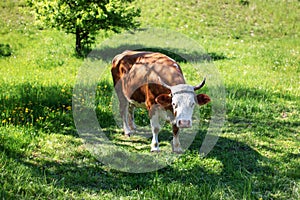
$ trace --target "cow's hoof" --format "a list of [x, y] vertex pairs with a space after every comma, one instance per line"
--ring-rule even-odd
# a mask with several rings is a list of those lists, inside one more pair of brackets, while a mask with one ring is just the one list
[[160, 150], [151, 150], [151, 153], [160, 153]]
[[126, 133], [124, 134], [126, 138], [131, 136], [131, 133]]
[[180, 148], [177, 149], [173, 149], [173, 151], [172, 152], [177, 154], [181, 154], [185, 152]]
[[159, 153], [160, 151], [160, 150], [158, 146], [154, 146], [152, 147], [151, 148], [151, 153]]
[[133, 130], [129, 130], [131, 131], [127, 131], [123, 134], [127, 137], [131, 137], [130, 136], [134, 135], [135, 131]]

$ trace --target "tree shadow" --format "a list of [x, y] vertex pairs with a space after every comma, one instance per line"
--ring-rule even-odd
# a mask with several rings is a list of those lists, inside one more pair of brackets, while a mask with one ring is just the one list
[[[42, 129], [50, 133], [54, 132], [64, 134], [76, 135], [74, 124], [72, 117], [72, 88], [69, 86], [62, 86], [58, 85], [54, 86], [46, 86], [27, 83], [15, 85], [14, 86], [10, 95], [1, 98], [1, 103], [0, 110], [3, 114], [1, 116], [2, 124], [8, 124], [18, 126], [26, 126], [38, 129]], [[11, 86], [7, 86], [7, 88], [11, 88]]]
[[195, 62], [201, 63], [204, 62], [211, 62], [213, 61], [230, 59], [223, 54], [224, 53], [209, 52], [207, 53], [203, 51], [199, 51], [188, 52], [188, 53], [181, 49], [169, 48], [150, 47], [142, 45], [136, 44], [137, 45], [128, 44], [124, 44], [117, 47], [104, 46], [102, 47], [93, 49], [87, 56], [89, 58], [96, 59], [100, 59], [106, 62], [111, 62], [114, 57], [115, 56], [127, 50], [144, 51], [159, 52], [164, 54], [168, 56], [176, 61], [180, 63]]
[[[7, 124], [18, 126], [18, 125], [31, 127], [37, 129], [43, 129], [43, 131], [50, 133], [59, 133], [61, 134], [77, 136], [77, 133], [73, 118], [72, 107], [73, 86], [51, 85], [52, 86], [34, 85], [26, 82], [25, 84], [15, 85], [13, 89], [14, 91], [8, 96], [3, 96], [0, 100], [1, 104], [0, 107], [0, 111], [2, 114], [0, 117], [0, 123], [9, 125]], [[117, 125], [116, 124], [113, 117], [113, 114], [109, 108], [111, 101], [113, 87], [108, 81], [100, 81], [95, 88], [95, 108], [91, 111], [95, 112], [101, 125], [104, 128]], [[12, 86], [6, 86], [9, 88]]]

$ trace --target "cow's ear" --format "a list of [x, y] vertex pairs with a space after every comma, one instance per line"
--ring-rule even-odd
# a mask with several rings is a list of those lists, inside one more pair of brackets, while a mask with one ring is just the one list
[[195, 97], [197, 98], [197, 102], [199, 105], [203, 105], [209, 103], [211, 100], [209, 96], [205, 94], [199, 94]]
[[172, 102], [172, 97], [168, 94], [162, 94], [158, 96], [158, 98], [157, 96], [155, 100], [156, 102], [157, 103], [162, 106], [165, 107], [170, 106]]

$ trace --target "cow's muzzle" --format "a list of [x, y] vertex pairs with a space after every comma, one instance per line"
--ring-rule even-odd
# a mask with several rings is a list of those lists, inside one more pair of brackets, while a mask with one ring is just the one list
[[178, 120], [177, 125], [179, 128], [190, 128], [192, 125], [191, 121], [189, 120]]

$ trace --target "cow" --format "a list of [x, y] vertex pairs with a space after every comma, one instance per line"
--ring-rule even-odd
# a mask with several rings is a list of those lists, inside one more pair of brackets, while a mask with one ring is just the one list
[[119, 100], [119, 106], [121, 117], [123, 121], [123, 129], [126, 136], [130, 136], [135, 131], [136, 127], [134, 121], [134, 107], [142, 107], [147, 109], [150, 120], [151, 129], [152, 133], [151, 152], [160, 152], [159, 146], [158, 135], [161, 128], [160, 120], [169, 121], [172, 125], [173, 132], [172, 151], [175, 153], [183, 153], [179, 139], [179, 130], [182, 128], [188, 128], [192, 126], [192, 116], [195, 104], [202, 105], [206, 104], [211, 101], [209, 96], [205, 94], [195, 94], [195, 91], [201, 89], [205, 84], [205, 78], [199, 85], [193, 86], [186, 84], [181, 68], [177, 62], [164, 54], [156, 52], [126, 50], [122, 53], [117, 55], [113, 58], [111, 72], [115, 89]]

